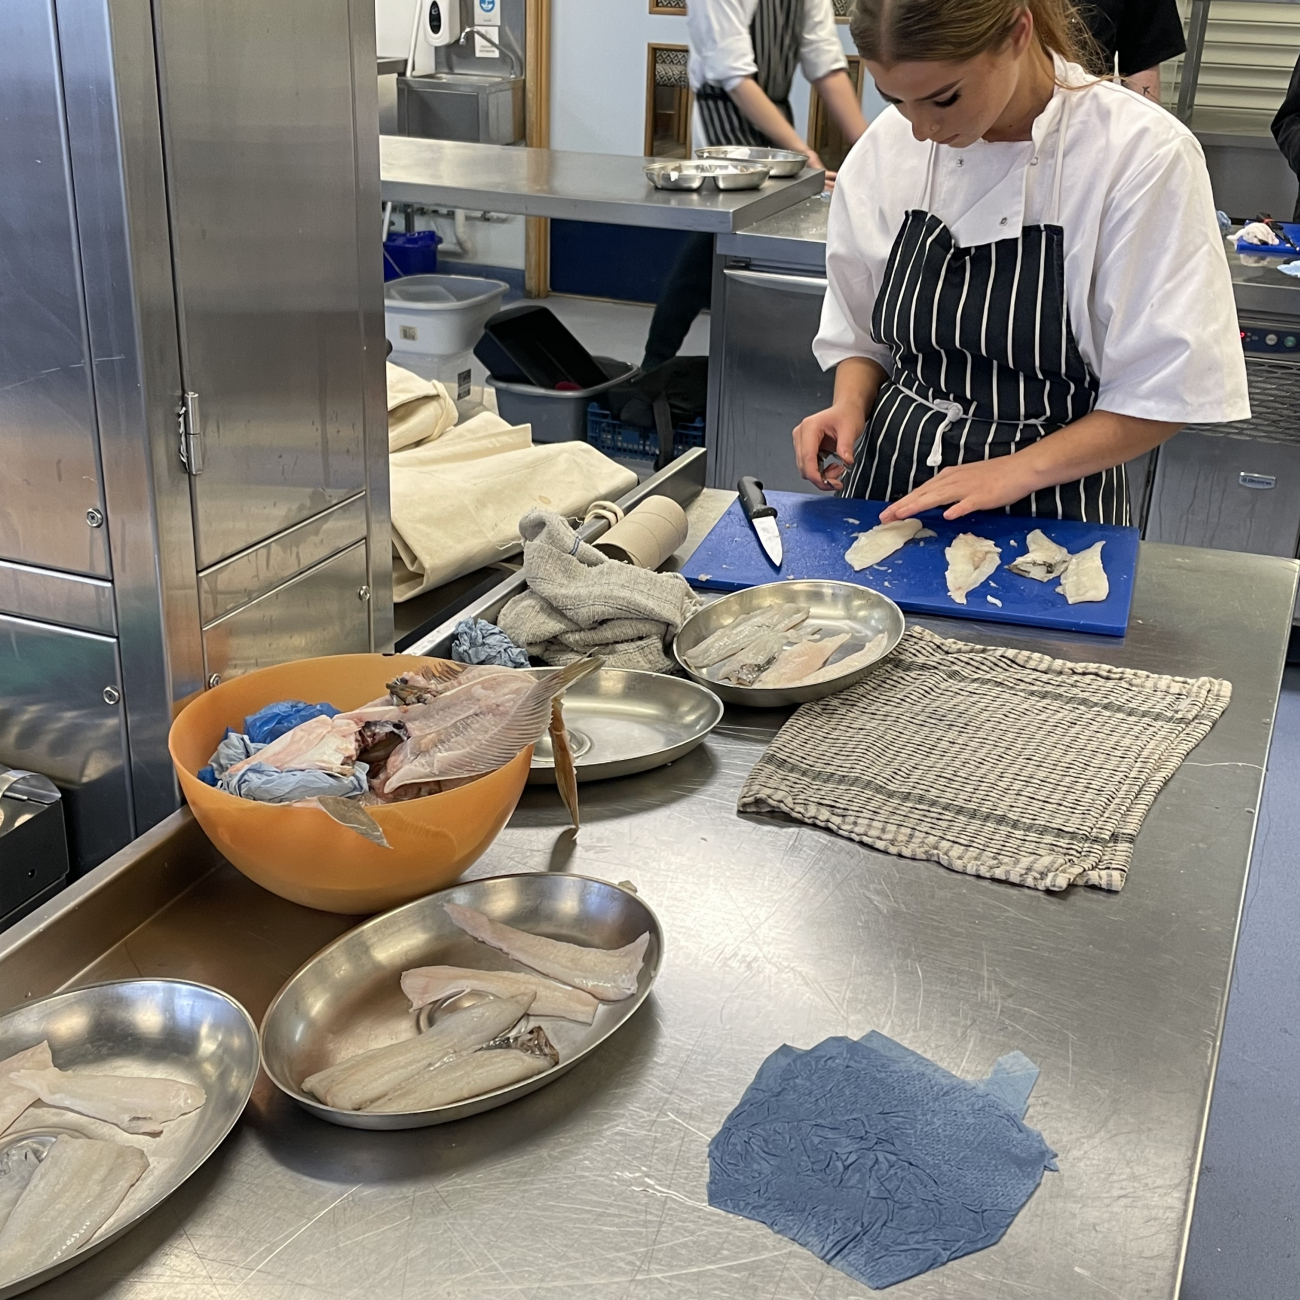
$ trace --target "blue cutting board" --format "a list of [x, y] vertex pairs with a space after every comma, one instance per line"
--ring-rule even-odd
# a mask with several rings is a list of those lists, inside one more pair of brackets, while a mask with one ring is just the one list
[[[1255, 253], [1270, 256], [1285, 257], [1295, 259], [1300, 257], [1300, 252], [1294, 247], [1281, 242], [1275, 245], [1260, 245], [1251, 243], [1238, 236], [1235, 249], [1239, 253]], [[1300, 224], [1281, 222], [1282, 227], [1288, 237], [1300, 245]]]
[[[938, 536], [909, 543], [874, 567], [856, 573], [842, 558], [857, 534], [874, 526], [886, 503], [768, 491], [767, 500], [777, 510], [785, 556], [779, 569], [766, 557], [737, 499], [714, 527], [681, 570], [694, 587], [729, 592], [776, 581], [808, 578], [852, 581], [888, 596], [906, 611], [1117, 636], [1126, 634], [1139, 544], [1136, 528], [977, 513], [949, 523], [936, 511], [920, 517]], [[1100, 540], [1106, 541], [1102, 556], [1111, 591], [1106, 601], [1071, 605], [1056, 591], [1057, 581], [1043, 583], [1011, 573], [1005, 566], [1024, 551], [1026, 534], [1036, 527], [1074, 554]], [[964, 607], [947, 596], [945, 547], [960, 532], [971, 532], [994, 541], [1002, 550], [1002, 567], [969, 594]], [[1002, 602], [1000, 608], [987, 599], [989, 595]]]

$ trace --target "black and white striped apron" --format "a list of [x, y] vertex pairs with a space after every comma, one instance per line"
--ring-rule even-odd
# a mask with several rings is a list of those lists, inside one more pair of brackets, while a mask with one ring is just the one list
[[[805, 0], [759, 0], [749, 27], [757, 70], [755, 81], [789, 121], [794, 122], [789, 97], [799, 56]], [[746, 119], [722, 86], [708, 82], [695, 93], [706, 140], [710, 146], [739, 145], [770, 147], [773, 142]]]
[[[1022, 228], [1018, 237], [966, 248], [957, 246], [947, 225], [928, 210], [937, 145], [932, 147], [922, 207], [908, 212], [894, 243], [872, 317], [872, 337], [894, 353], [894, 374], [884, 385], [856, 453], [843, 495], [874, 500], [896, 501], [947, 466], [1008, 455], [1091, 412], [1100, 386], [1081, 355], [1070, 327], [1064, 277], [1064, 233], [1058, 219], [1068, 100], [1059, 121], [1052, 223]], [[1005, 507], [1008, 514], [1128, 524], [1129, 517], [1127, 482], [1123, 465], [1039, 492]]]

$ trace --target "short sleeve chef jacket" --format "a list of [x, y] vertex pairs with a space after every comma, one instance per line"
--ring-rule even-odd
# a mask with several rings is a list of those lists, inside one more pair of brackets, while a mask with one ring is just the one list
[[[689, 46], [688, 78], [692, 89], [697, 91], [706, 84], [720, 85], [729, 92], [745, 79], [756, 75], [757, 68], [750, 28], [759, 0], [690, 0], [687, 11]], [[832, 0], [805, 0], [799, 50], [800, 67], [808, 81], [815, 82], [834, 71], [848, 67], [836, 26]]]
[[1186, 52], [1186, 42], [1177, 0], [1084, 0], [1079, 6], [1079, 12], [1103, 58], [1104, 66], [1096, 70], [1108, 73], [1115, 71], [1117, 57], [1119, 75], [1129, 78]]
[[[1065, 96], [1071, 96], [1060, 177], [1059, 223], [1063, 229], [1067, 305], [1072, 329], [1084, 359], [1101, 383], [1096, 407], [1121, 415], [1178, 423], [1230, 421], [1249, 418], [1246, 378], [1231, 282], [1201, 148], [1191, 132], [1167, 111], [1114, 83], [1093, 81], [1078, 66], [1058, 61], [1058, 86], [1027, 142], [977, 143], [963, 150], [937, 147], [930, 209], [949, 226], [958, 245], [975, 246], [1018, 235], [1022, 226], [1050, 222], [1055, 206], [1057, 140]], [[872, 358], [891, 371], [892, 354], [871, 338], [871, 313], [893, 243], [906, 212], [922, 204], [931, 145], [914, 139], [910, 125], [893, 106], [875, 118], [840, 170], [830, 210], [826, 254], [828, 287], [814, 353], [825, 370], [852, 356]]]

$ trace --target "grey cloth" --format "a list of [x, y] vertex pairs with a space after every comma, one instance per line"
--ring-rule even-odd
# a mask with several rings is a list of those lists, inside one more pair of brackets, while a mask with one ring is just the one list
[[608, 666], [662, 672], [673, 668], [664, 646], [701, 603], [680, 575], [657, 573], [613, 560], [581, 541], [567, 522], [552, 512], [533, 510], [522, 518], [518, 529], [525, 542], [523, 570], [529, 589], [511, 600], [502, 611], [497, 622], [510, 639], [547, 664], [562, 666], [593, 652], [603, 656]]
[[280, 770], [262, 762], [255, 762], [232, 776], [222, 776], [217, 787], [244, 799], [275, 804], [289, 804], [308, 799], [329, 796], [346, 798], [359, 796], [367, 791], [368, 764], [357, 762], [349, 775], [309, 769]]
[[1078, 882], [1118, 891], [1124, 884], [1136, 835], [1157, 794], [1230, 703], [1231, 684], [1214, 678], [1184, 679], [1099, 664], [1066, 662], [1028, 651], [971, 645], [912, 627], [892, 655], [856, 686], [802, 707], [783, 728], [747, 779], [738, 802], [741, 812], [779, 812], [898, 856], [936, 861], [955, 870], [1056, 892]]
[[468, 617], [456, 625], [451, 644], [451, 656], [454, 661], [474, 665], [486, 665], [513, 668], [529, 668], [528, 654], [518, 646], [498, 627], [484, 620]]

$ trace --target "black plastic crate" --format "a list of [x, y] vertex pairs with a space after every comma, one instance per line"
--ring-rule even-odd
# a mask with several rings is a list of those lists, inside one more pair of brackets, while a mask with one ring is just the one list
[[[659, 453], [659, 442], [656, 430], [619, 421], [606, 409], [594, 403], [588, 408], [587, 425], [587, 441], [608, 456], [655, 461]], [[680, 423], [674, 427], [673, 454], [677, 457], [692, 449], [705, 446], [705, 423], [702, 417], [688, 423]]]

